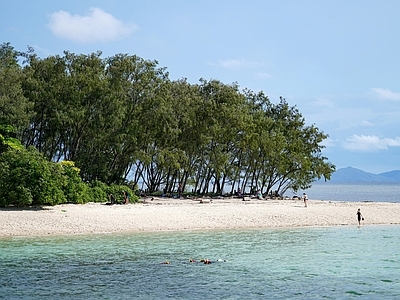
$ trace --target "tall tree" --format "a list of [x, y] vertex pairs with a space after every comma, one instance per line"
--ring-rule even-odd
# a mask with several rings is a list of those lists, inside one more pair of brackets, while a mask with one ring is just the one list
[[[150, 186], [156, 184], [154, 181], [158, 177], [153, 177], [152, 167], [152, 163], [160, 144], [170, 139], [171, 133], [169, 129], [172, 121], [167, 99], [168, 93], [166, 86], [168, 82], [168, 74], [164, 68], [158, 68], [158, 61], [153, 61], [145, 60], [135, 55], [131, 56], [119, 54], [108, 59], [107, 75], [113, 88], [117, 93], [122, 102], [122, 108], [119, 113], [122, 123], [118, 130], [114, 133], [112, 138], [118, 146], [115, 150], [115, 161], [120, 168], [118, 170], [125, 170], [124, 178], [131, 172], [135, 173]], [[144, 175], [151, 176], [146, 178]]]
[[18, 60], [22, 54], [14, 50], [14, 48], [8, 43], [4, 43], [0, 45], [0, 124], [8, 124], [13, 126], [17, 131], [17, 133], [21, 132], [24, 128], [28, 127], [32, 112], [31, 110], [32, 106], [28, 100], [23, 94], [22, 84], [24, 76], [21, 65], [20, 65]]
[[[322, 154], [322, 141], [328, 137], [314, 125], [307, 126], [305, 120], [296, 107], [292, 107], [282, 98], [279, 103], [273, 104], [263, 92], [255, 93], [249, 90], [240, 91], [237, 83], [225, 84], [217, 80], [200, 80], [199, 84], [191, 85], [184, 79], [170, 82], [166, 68], [158, 67], [158, 62], [143, 59], [135, 55], [119, 54], [103, 59], [100, 52], [84, 55], [77, 55], [66, 51], [63, 56], [50, 56], [42, 60], [29, 50], [26, 54], [17, 52], [8, 44], [3, 44], [0, 53], [0, 122], [14, 125], [26, 146], [35, 146], [46, 158], [55, 161], [72, 160], [81, 171], [80, 175], [88, 182], [99, 180], [108, 183], [121, 183], [130, 178], [136, 183], [142, 182], [144, 188], [153, 191], [164, 189], [170, 192], [176, 190], [179, 184], [204, 192], [222, 193], [230, 187], [232, 192], [239, 187], [243, 190], [257, 186], [265, 192], [276, 190], [282, 193], [289, 188], [296, 189], [308, 187], [316, 178], [324, 177], [328, 179], [335, 168]], [[20, 56], [27, 60], [23, 68], [18, 62]]]

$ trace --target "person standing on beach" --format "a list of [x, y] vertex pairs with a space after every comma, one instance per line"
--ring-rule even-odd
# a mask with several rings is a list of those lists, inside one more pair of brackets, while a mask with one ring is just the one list
[[182, 194], [183, 190], [183, 187], [181, 183], [180, 183], [178, 187], [178, 198], [180, 198]]
[[123, 191], [123, 197], [124, 201], [123, 199], [123, 204], [129, 204], [130, 196], [129, 192], [125, 191]]
[[305, 207], [307, 207], [308, 199], [308, 197], [306, 193], [303, 193], [302, 199], [303, 199]]
[[361, 220], [364, 220], [364, 218], [360, 210], [360, 208], [359, 208], [356, 214], [357, 216], [358, 224], [361, 225]]
[[112, 205], [116, 204], [116, 198], [115, 197], [111, 192], [109, 196], [110, 202], [111, 206]]

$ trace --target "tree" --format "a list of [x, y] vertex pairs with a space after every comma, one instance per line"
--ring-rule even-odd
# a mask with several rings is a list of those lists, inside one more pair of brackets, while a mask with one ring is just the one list
[[275, 105], [270, 104], [258, 106], [263, 110], [261, 118], [265, 120], [265, 125], [261, 127], [256, 136], [259, 141], [254, 149], [256, 152], [252, 154], [250, 162], [255, 163], [253, 176], [255, 179], [255, 184], [260, 186], [262, 189], [266, 187], [266, 192], [272, 191], [273, 187], [277, 193], [283, 194], [289, 188], [295, 190], [308, 188], [315, 179], [324, 177], [328, 180], [336, 168], [321, 154], [324, 147], [321, 142], [328, 137], [314, 125], [306, 126], [305, 120], [296, 107], [290, 107], [284, 98], [281, 98], [279, 103]]
[[[328, 137], [314, 125], [307, 126], [305, 120], [296, 107], [291, 107], [282, 97], [279, 103], [273, 104], [263, 92], [255, 93], [249, 90], [240, 91], [237, 83], [225, 84], [217, 80], [201, 80], [198, 84], [191, 85], [184, 79], [171, 82], [166, 68], [158, 66], [158, 61], [146, 60], [135, 55], [119, 54], [103, 59], [101, 51], [87, 55], [79, 55], [66, 51], [63, 56], [52, 56], [42, 59], [36, 56], [31, 48], [25, 53], [16, 52], [9, 44], [3, 44], [0, 54], [0, 120], [17, 128], [15, 136], [0, 135], [0, 151], [6, 151], [14, 137], [20, 137], [26, 147], [33, 146], [49, 161], [57, 162], [68, 161], [74, 162], [74, 166], [64, 165], [62, 170], [77, 180], [77, 175], [87, 183], [100, 182], [120, 185], [133, 178], [133, 186], [142, 181], [143, 188], [151, 192], [163, 189], [168, 192], [176, 190], [178, 185], [188, 186], [203, 193], [211, 192], [220, 194], [239, 187], [243, 190], [257, 186], [264, 192], [277, 191], [282, 194], [289, 188], [296, 189], [308, 187], [316, 178], [324, 177], [328, 179], [335, 168], [322, 154], [322, 141]], [[65, 196], [73, 202], [84, 202], [84, 187], [73, 180], [69, 184], [75, 182], [82, 195]], [[21, 57], [26, 58], [22, 69], [17, 60]], [[75, 168], [79, 169], [79, 176], [75, 173]], [[103, 191], [99, 184], [95, 189]]]
[[239, 152], [235, 151], [240, 145], [243, 137], [242, 133], [246, 127], [248, 112], [244, 96], [239, 91], [239, 86], [235, 83], [227, 85], [215, 80], [208, 81], [201, 79], [199, 89], [203, 99], [202, 106], [198, 112], [198, 114], [202, 120], [203, 135], [207, 142], [202, 150], [205, 157], [204, 174], [207, 174], [203, 185], [206, 190], [212, 180], [214, 182], [213, 191], [219, 194], [223, 192], [225, 185], [232, 180], [237, 180], [238, 172], [238, 164], [237, 164]]
[[140, 179], [146, 182], [150, 190], [154, 190], [159, 186], [162, 175], [157, 169], [162, 161], [159, 151], [167, 145], [173, 137], [176, 122], [173, 117], [173, 107], [171, 106], [168, 88], [169, 84], [168, 75], [164, 68], [159, 68], [157, 61], [145, 60], [135, 55], [131, 56], [119, 54], [108, 59], [107, 75], [112, 85], [116, 87], [122, 100], [123, 113], [121, 117], [122, 123], [117, 134], [113, 135], [118, 146], [115, 150], [115, 161], [121, 170], [125, 170], [125, 178], [129, 172], [133, 173], [136, 182]]
[[0, 124], [8, 124], [17, 129], [16, 133], [20, 132], [29, 125], [30, 118], [32, 113], [31, 110], [32, 106], [28, 100], [23, 94], [22, 84], [24, 76], [21, 66], [18, 63], [18, 58], [22, 54], [14, 50], [15, 49], [8, 43], [4, 43], [0, 45]]

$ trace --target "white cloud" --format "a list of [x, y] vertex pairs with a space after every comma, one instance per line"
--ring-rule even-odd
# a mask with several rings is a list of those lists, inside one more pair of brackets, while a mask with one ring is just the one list
[[328, 138], [322, 141], [321, 144], [322, 145], [326, 148], [329, 149], [336, 147], [337, 140], [331, 139], [333, 138], [328, 137]]
[[212, 62], [208, 64], [210, 65], [228, 69], [233, 69], [252, 68], [256, 68], [261, 66], [261, 64], [256, 62], [249, 61], [241, 59], [230, 59], [226, 60], [220, 60], [216, 63]]
[[138, 28], [138, 26], [134, 24], [125, 24], [113, 16], [99, 8], [91, 8], [89, 13], [84, 16], [76, 14], [72, 15], [68, 12], [62, 10], [52, 14], [48, 26], [53, 33], [57, 36], [81, 43], [104, 42], [115, 40], [130, 34]]
[[382, 100], [389, 100], [396, 101], [400, 101], [400, 93], [394, 92], [388, 89], [378, 88], [375, 88], [371, 89], [372, 93], [377, 97]]
[[360, 151], [375, 152], [381, 150], [386, 150], [390, 147], [400, 147], [400, 137], [392, 138], [381, 138], [377, 136], [373, 135], [354, 135], [347, 138], [345, 142], [343, 143], [343, 147], [348, 150], [355, 151]]

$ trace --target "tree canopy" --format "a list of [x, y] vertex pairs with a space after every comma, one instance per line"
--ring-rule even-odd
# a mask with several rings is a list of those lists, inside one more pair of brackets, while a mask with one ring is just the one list
[[267, 193], [274, 191], [282, 194], [288, 189], [306, 189], [315, 180], [323, 177], [329, 180], [336, 167], [321, 154], [324, 147], [322, 143], [328, 136], [314, 125], [308, 125], [296, 106], [291, 106], [283, 97], [275, 104], [263, 93], [240, 89], [237, 83], [226, 84], [216, 79], [201, 79], [195, 84], [188, 83], [186, 79], [171, 80], [166, 68], [159, 66], [157, 61], [146, 60], [135, 55], [119, 54], [104, 59], [101, 52], [79, 55], [65, 51], [62, 56], [57, 55], [40, 58], [30, 49], [26, 52], [17, 52], [7, 42], [0, 46], [0, 124], [12, 125], [16, 129], [15, 136], [26, 147], [34, 146], [47, 160], [56, 162], [71, 161], [80, 169], [80, 175], [85, 182], [101, 181], [108, 184], [121, 184], [130, 181], [149, 192], [159, 191], [174, 192], [181, 183], [185, 189], [203, 193], [217, 193], [232, 192], [239, 187], [243, 191], [256, 187]]

